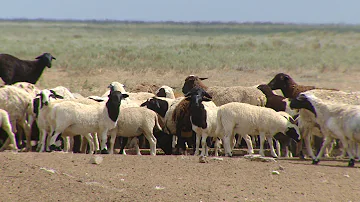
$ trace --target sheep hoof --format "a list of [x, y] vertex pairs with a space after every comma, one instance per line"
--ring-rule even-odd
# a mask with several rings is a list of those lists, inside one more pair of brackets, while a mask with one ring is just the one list
[[348, 167], [354, 167], [355, 163], [355, 160], [354, 159], [350, 159], [348, 165]]
[[56, 146], [57, 145], [51, 145], [50, 147], [50, 151], [61, 151], [61, 148]]
[[321, 161], [319, 159], [313, 159], [312, 164], [316, 165]]
[[109, 154], [109, 153], [106, 149], [102, 149], [104, 150], [101, 150], [101, 154]]
[[97, 154], [101, 154], [101, 150], [96, 150], [95, 153]]

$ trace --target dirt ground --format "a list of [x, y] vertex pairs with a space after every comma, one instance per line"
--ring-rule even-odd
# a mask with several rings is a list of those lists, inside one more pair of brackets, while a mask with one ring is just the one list
[[[154, 156], [144, 155], [140, 156], [132, 155], [102, 155], [103, 161], [98, 165], [90, 163], [91, 155], [56, 152], [48, 153], [25, 153], [3, 152], [0, 155], [1, 180], [0, 190], [1, 196], [0, 201], [359, 201], [360, 193], [360, 163], [353, 168], [346, 167], [347, 162], [339, 160], [335, 161], [321, 161], [319, 165], [311, 165], [311, 161], [301, 160], [278, 160], [274, 162], [261, 162], [251, 161], [242, 157], [222, 158], [207, 157], [207, 163], [199, 163], [199, 156]], [[278, 170], [279, 175], [271, 173]]]
[[[165, 156], [161, 155], [153, 156], [145, 155], [141, 156], [129, 155], [102, 155], [103, 159], [102, 163], [98, 165], [89, 163], [92, 155], [65, 153], [60, 152], [46, 153], [16, 153], [7, 151], [0, 153], [0, 201], [124, 201], [360, 201], [360, 162], [355, 163], [355, 168], [348, 168], [346, 160], [323, 160], [317, 165], [312, 165], [310, 160], [288, 159], [279, 159], [275, 162], [259, 162], [251, 161], [242, 157], [221, 157], [222, 160], [207, 157], [207, 163], [199, 163], [199, 156]], [[289, 73], [298, 83], [307, 85], [326, 86], [347, 91], [358, 91], [358, 84], [359, 72], [333, 72], [321, 74], [294, 71]], [[230, 85], [236, 81], [241, 81], [238, 85], [253, 85], [257, 83], [267, 82], [275, 75], [275, 71], [269, 73], [259, 72], [236, 72], [238, 76], [224, 73], [220, 83], [209, 81], [208, 85]], [[179, 75], [179, 86], [187, 75]], [[209, 76], [214, 78], [217, 72], [208, 72]], [[60, 84], [59, 77], [53, 77], [55, 82]], [[109, 80], [105, 80], [102, 85], [108, 84]], [[271, 173], [278, 170], [279, 175]], [[244, 78], [239, 80], [235, 78]]]

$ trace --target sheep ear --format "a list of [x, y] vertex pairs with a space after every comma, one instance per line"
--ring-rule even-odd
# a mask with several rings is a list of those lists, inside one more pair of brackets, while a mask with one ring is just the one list
[[204, 97], [203, 96], [202, 101], [207, 101], [205, 102], [211, 101], [212, 101], [212, 100], [206, 97]]
[[52, 59], [55, 60], [56, 60], [56, 58], [52, 56]]
[[190, 101], [191, 99], [191, 97], [186, 97], [185, 100]]
[[127, 94], [122, 94], [122, 99], [124, 99], [130, 96]]
[[207, 77], [203, 77], [198, 79], [203, 80], [209, 79]]

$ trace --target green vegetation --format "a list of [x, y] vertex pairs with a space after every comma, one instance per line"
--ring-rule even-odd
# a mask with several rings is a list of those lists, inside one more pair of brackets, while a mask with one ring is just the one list
[[1, 33], [0, 37], [1, 51], [15, 55], [21, 58], [32, 58], [44, 52], [52, 52], [58, 59], [56, 65], [67, 70], [78, 71], [78, 70], [91, 72], [92, 68], [121, 68], [125, 69], [146, 68], [184, 70], [195, 68], [205, 69], [224, 68], [246, 69], [261, 68], [322, 68], [326, 67], [331, 69], [359, 67], [360, 46], [360, 26], [321, 25], [317, 26], [309, 25], [225, 24], [163, 24], [159, 23], [151, 24], [100, 23], [38, 22], [0, 22]]
[[[303, 70], [312, 69], [320, 72], [329, 71], [356, 71], [360, 69], [360, 26], [340, 25], [291, 25], [269, 24], [202, 24], [128, 23], [59, 22], [22, 22], [0, 21], [0, 41], [1, 47], [0, 52], [12, 54], [23, 59], [32, 59], [44, 52], [51, 52], [57, 59], [54, 63], [54, 69], [76, 76], [80, 74], [93, 76], [107, 70], [114, 70], [134, 72], [144, 72], [148, 71], [163, 72], [165, 69], [183, 73], [195, 73], [204, 70], [234, 70], [245, 71], [250, 70], [275, 69], [289, 70], [296, 69]], [[81, 85], [92, 85], [92, 82]]]

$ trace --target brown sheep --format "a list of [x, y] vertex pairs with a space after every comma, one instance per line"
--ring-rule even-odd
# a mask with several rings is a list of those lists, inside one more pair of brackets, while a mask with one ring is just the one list
[[240, 86], [234, 86], [228, 87], [216, 86], [208, 87], [200, 81], [207, 78], [199, 78], [198, 76], [190, 75], [185, 80], [182, 90], [184, 94], [188, 93], [193, 87], [198, 86], [202, 88], [208, 92], [212, 97], [212, 101], [218, 106], [228, 103], [233, 102], [240, 102], [258, 106], [265, 106], [266, 100], [266, 96], [255, 86], [248, 87]]

